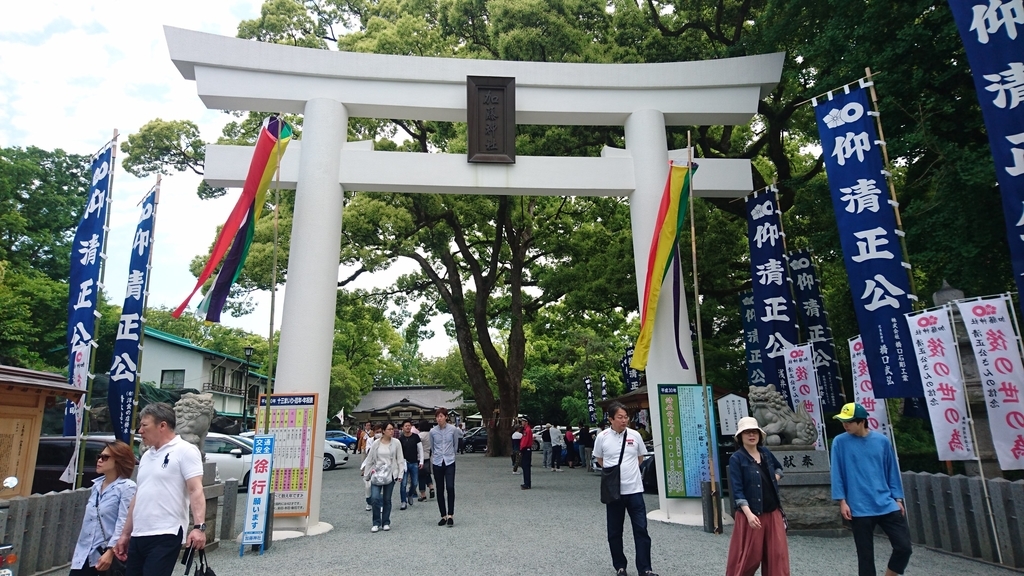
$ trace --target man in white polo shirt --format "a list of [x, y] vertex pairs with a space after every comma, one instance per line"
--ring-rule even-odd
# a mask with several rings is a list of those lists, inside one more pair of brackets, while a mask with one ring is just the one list
[[[126, 565], [126, 576], [171, 576], [182, 542], [200, 551], [206, 545], [205, 498], [202, 485], [203, 463], [200, 451], [175, 433], [176, 418], [172, 407], [164, 402], [146, 405], [140, 414], [139, 434], [149, 448], [141, 458], [138, 470], [137, 491], [131, 502], [124, 528], [115, 547], [115, 553]], [[188, 523], [189, 503], [194, 523]], [[186, 525], [190, 526], [186, 534]]]
[[647, 528], [647, 521], [640, 464], [647, 453], [643, 440], [637, 431], [628, 428], [628, 415], [624, 406], [614, 401], [606, 411], [612, 427], [603, 431], [596, 436], [593, 454], [602, 468], [618, 466], [620, 474], [620, 499], [606, 504], [606, 519], [609, 545], [616, 576], [627, 576], [627, 560], [623, 551], [624, 516], [628, 512], [631, 522], [636, 555], [636, 567], [640, 576], [659, 576], [652, 571], [651, 554], [651, 541]]

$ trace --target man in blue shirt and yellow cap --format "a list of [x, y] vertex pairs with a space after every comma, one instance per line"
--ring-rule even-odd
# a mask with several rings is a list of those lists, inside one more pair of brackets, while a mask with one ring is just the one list
[[868, 412], [862, 405], [848, 402], [834, 418], [842, 422], [846, 433], [835, 437], [832, 444], [831, 463], [832, 498], [839, 501], [842, 517], [851, 522], [857, 552], [859, 576], [875, 576], [873, 533], [876, 525], [882, 527], [894, 549], [887, 564], [886, 576], [903, 575], [913, 550], [903, 500], [904, 496], [899, 468], [892, 445], [884, 435], [868, 430]]

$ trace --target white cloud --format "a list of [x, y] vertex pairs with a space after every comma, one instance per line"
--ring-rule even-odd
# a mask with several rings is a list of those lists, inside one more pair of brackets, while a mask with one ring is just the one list
[[[229, 117], [219, 111], [207, 110], [196, 94], [195, 83], [183, 79], [168, 57], [162, 26], [169, 25], [234, 37], [240, 20], [257, 17], [263, 0], [210, 1], [182, 0], [171, 2], [44, 0], [10, 6], [0, 24], [0, 146], [36, 146], [46, 149], [61, 148], [70, 153], [90, 154], [99, 149], [117, 127], [123, 140], [153, 118], [188, 119], [197, 123], [205, 140], [214, 140]], [[223, 223], [237, 196], [237, 191], [215, 201], [200, 201], [195, 193], [200, 177], [187, 173], [164, 177], [158, 215], [149, 305], [176, 307], [196, 282], [188, 267], [193, 257], [208, 250], [217, 226]], [[128, 254], [139, 213], [136, 205], [155, 183], [155, 178], [140, 180], [119, 169], [115, 174], [105, 282], [111, 302], [121, 302], [127, 280]], [[256, 295], [257, 311], [242, 318], [224, 317], [224, 323], [265, 335], [269, 328], [269, 292]], [[426, 355], [446, 354], [450, 342], [444, 335], [442, 319], [431, 326], [439, 336], [424, 346]], [[385, 286], [394, 278], [389, 275], [360, 279], [359, 287]], [[284, 290], [278, 292], [275, 323], [280, 326]]]

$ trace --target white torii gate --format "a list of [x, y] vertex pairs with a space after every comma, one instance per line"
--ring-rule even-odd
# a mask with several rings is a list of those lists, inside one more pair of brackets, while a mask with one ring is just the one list
[[[647, 258], [670, 159], [685, 160], [687, 151], [667, 149], [666, 126], [746, 124], [781, 77], [784, 53], [708, 61], [648, 64], [568, 64], [432, 58], [327, 51], [263, 43], [165, 27], [170, 57], [185, 79], [196, 80], [198, 95], [209, 109], [304, 113], [302, 141], [291, 143], [281, 162], [281, 185], [296, 192], [275, 392], [317, 392], [325, 405], [329, 387], [339, 261], [343, 190], [412, 193], [629, 196], [638, 294], [644, 294]], [[517, 156], [515, 165], [469, 164], [464, 155], [372, 151], [372, 142], [346, 142], [349, 116], [461, 122], [467, 121], [466, 76], [515, 77], [516, 89], [516, 123], [548, 125], [623, 125], [626, 149], [605, 148], [599, 158]], [[685, 298], [683, 314], [675, 320], [671, 305], [660, 305], [646, 374], [656, 452], [662, 449], [657, 384], [697, 383]], [[748, 160], [702, 158], [693, 182], [694, 196], [738, 198], [752, 191], [751, 168]], [[204, 177], [211, 186], [241, 187], [253, 152], [250, 147], [208, 146]], [[659, 508], [650, 517], [698, 525], [703, 523], [700, 500], [667, 499], [663, 475], [658, 474]], [[331, 528], [320, 520], [321, 472], [313, 474], [309, 518], [278, 518], [275, 527], [314, 534]], [[673, 347], [676, 321], [688, 370], [680, 368]], [[319, 419], [315, 454], [321, 453], [326, 420]]]

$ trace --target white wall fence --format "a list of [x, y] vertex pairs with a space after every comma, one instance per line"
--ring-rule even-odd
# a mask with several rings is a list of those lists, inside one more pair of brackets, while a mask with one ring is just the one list
[[[956, 475], [904, 472], [902, 475], [912, 541], [916, 544], [998, 564], [1000, 554], [1002, 564], [1009, 567], [1024, 568], [1024, 481], [1011, 482], [1001, 478], [984, 481], [991, 503], [992, 514], [990, 518], [982, 480], [978, 477]], [[992, 528], [994, 522], [995, 536]]]
[[[47, 574], [67, 574], [90, 495], [89, 487], [73, 491], [53, 492], [43, 495], [37, 494], [0, 501], [0, 542], [13, 545], [13, 551], [18, 557], [17, 563], [10, 568], [15, 576], [39, 576]], [[205, 491], [207, 502], [206, 524], [211, 527], [208, 533], [208, 542], [231, 541], [236, 535], [234, 524], [238, 484], [237, 480], [230, 480], [221, 484], [206, 484]], [[218, 510], [223, 499], [223, 508], [218, 525]], [[230, 497], [222, 498], [226, 494]]]

